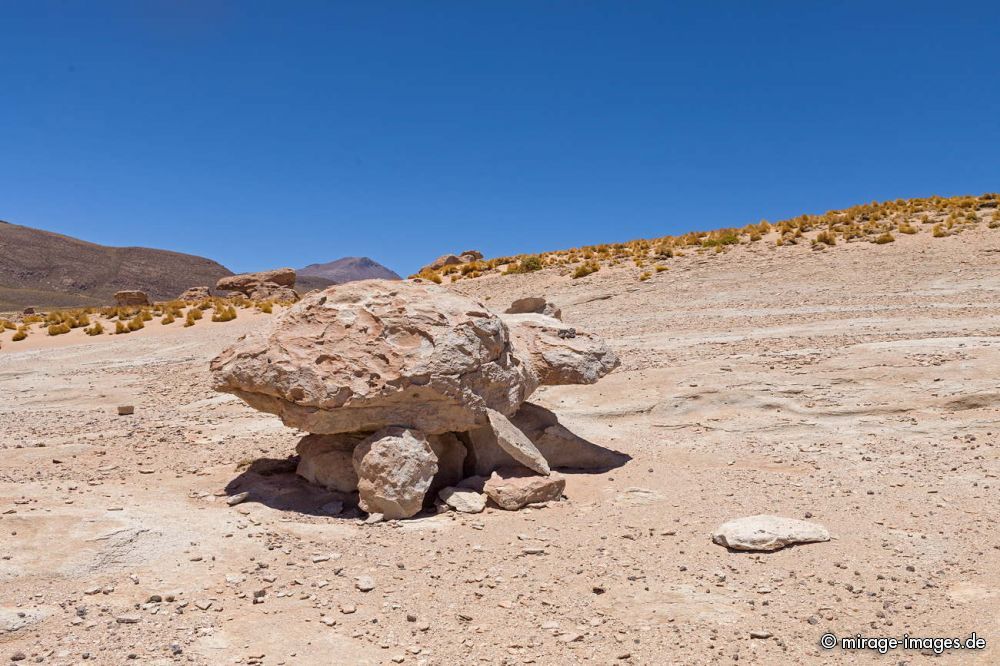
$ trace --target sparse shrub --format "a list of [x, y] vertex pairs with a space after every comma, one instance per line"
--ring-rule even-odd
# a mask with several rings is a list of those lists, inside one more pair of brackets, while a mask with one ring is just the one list
[[659, 273], [668, 270], [668, 267], [663, 265], [657, 265], [654, 267], [656, 272]]
[[232, 306], [218, 306], [212, 317], [212, 322], [226, 322], [235, 319], [237, 315], [235, 308]]
[[576, 279], [584, 277], [598, 271], [600, 268], [600, 264], [595, 261], [590, 261], [579, 264], [572, 274], [572, 278]]
[[0, 330], [6, 329], [7, 330], [17, 330], [18, 327], [11, 321], [6, 319], [0, 319]]
[[932, 228], [932, 236], [936, 238], [944, 237], [948, 235], [940, 224], [935, 224]]
[[101, 335], [104, 331], [103, 325], [97, 320], [92, 326], [84, 330], [85, 333], [90, 336], [94, 336]]
[[57, 324], [53, 324], [48, 327], [48, 335], [53, 336], [69, 333], [71, 329], [70, 325], [66, 322]]
[[639, 279], [641, 281], [645, 281], [651, 278], [653, 274], [647, 271], [640, 274]]
[[536, 271], [542, 269], [544, 265], [540, 257], [536, 255], [530, 255], [523, 258], [515, 265], [508, 267], [507, 273], [524, 273]]
[[144, 322], [143, 318], [141, 314], [137, 314], [133, 319], [131, 319], [127, 325], [128, 330], [133, 332], [144, 328]]
[[186, 318], [184, 326], [189, 327], [195, 325], [196, 321], [202, 319], [203, 315], [203, 310], [199, 307], [192, 307], [187, 311]]
[[161, 325], [167, 325], [171, 324], [175, 321], [175, 317], [171, 312], [167, 312], [161, 319]]
[[12, 338], [12, 341], [15, 342], [23, 340], [27, 337], [28, 333], [28, 329], [26, 326], [22, 326], [17, 329]]
[[911, 226], [908, 222], [904, 221], [898, 227], [898, 231], [901, 233], [910, 235], [915, 234], [918, 232], [917, 228]]
[[126, 334], [130, 332], [129, 328], [125, 325], [123, 321], [119, 320], [115, 322], [115, 334]]
[[895, 241], [895, 239], [889, 231], [885, 231], [880, 235], [875, 238], [873, 242], [877, 244], [885, 244], [890, 243]]
[[139, 316], [142, 322], [153, 320], [153, 316], [150, 310], [144, 308], [140, 311]]
[[824, 244], [830, 246], [834, 246], [836, 243], [836, 237], [832, 232], [828, 231], [821, 231], [816, 237], [816, 242]]
[[273, 305], [271, 301], [266, 301], [258, 305], [260, 311], [263, 313], [270, 314], [273, 312]]

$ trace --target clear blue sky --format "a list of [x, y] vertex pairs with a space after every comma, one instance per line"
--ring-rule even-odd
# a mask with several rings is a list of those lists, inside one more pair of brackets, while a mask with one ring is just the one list
[[878, 199], [1000, 190], [1000, 13], [987, 2], [584, 2], [433, 0], [333, 2], [86, 1], [0, 1], [0, 218], [108, 244], [161, 247], [209, 256], [238, 271], [368, 255], [405, 274], [445, 251], [479, 248], [490, 256], [568, 247], [775, 219]]

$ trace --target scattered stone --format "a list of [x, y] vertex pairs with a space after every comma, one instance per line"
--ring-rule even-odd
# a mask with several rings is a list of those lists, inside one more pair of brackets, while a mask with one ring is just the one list
[[119, 416], [134, 415], [134, 405], [121, 405], [117, 407], [117, 413]]
[[758, 515], [733, 520], [725, 523], [715, 530], [712, 535], [712, 541], [733, 550], [750, 551], [774, 551], [793, 544], [829, 541], [830, 537], [829, 532], [820, 525], [801, 520], [767, 515]]
[[438, 492], [439, 498], [446, 504], [453, 509], [459, 512], [466, 513], [477, 513], [481, 512], [485, 509], [486, 501], [486, 496], [474, 490], [455, 487], [447, 487]]
[[375, 589], [375, 584], [373, 579], [370, 576], [365, 575], [357, 577], [355, 585], [357, 589], [363, 592], [367, 592]]
[[754, 639], [766, 639], [771, 638], [773, 634], [769, 631], [755, 630], [749, 632], [750, 637]]
[[528, 363], [539, 384], [545, 385], [592, 384], [616, 368], [620, 362], [618, 356], [596, 335], [580, 332], [554, 318], [538, 314], [501, 315], [508, 328], [516, 355]]
[[250, 493], [245, 491], [246, 492], [241, 492], [231, 496], [226, 499], [227, 505], [231, 506], [235, 506], [243, 502], [249, 498]]
[[523, 467], [506, 467], [496, 470], [486, 482], [484, 488], [487, 495], [501, 508], [507, 510], [517, 510], [529, 504], [556, 500], [560, 498], [565, 487], [565, 478], [556, 473], [545, 476], [540, 476]]
[[134, 614], [126, 614], [124, 615], [120, 615], [116, 617], [116, 622], [119, 624], [135, 624], [141, 622], [141, 616]]

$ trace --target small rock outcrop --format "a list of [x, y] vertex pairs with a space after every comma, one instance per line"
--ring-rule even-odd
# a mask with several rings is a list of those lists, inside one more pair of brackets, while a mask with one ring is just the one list
[[543, 297], [525, 297], [516, 300], [505, 310], [505, 314], [527, 314], [532, 313], [545, 315], [561, 321], [562, 315], [561, 309], [554, 304], [548, 301]]
[[823, 526], [802, 520], [766, 515], [757, 515], [727, 521], [712, 533], [712, 541], [733, 550], [746, 551], [775, 551], [790, 545], [805, 543], [822, 542], [830, 540], [830, 534]]
[[268, 271], [240, 274], [221, 278], [216, 285], [217, 291], [237, 292], [254, 300], [267, 300], [293, 302], [299, 300], [299, 295], [294, 290], [296, 279], [296, 272], [290, 268], [281, 268]]
[[455, 265], [471, 263], [482, 260], [483, 256], [481, 252], [474, 250], [468, 250], [459, 255], [451, 254], [446, 254], [439, 257], [433, 262], [423, 267], [420, 271], [437, 271], [449, 265]]
[[178, 296], [178, 300], [188, 302], [200, 302], [212, 297], [211, 296], [211, 292], [208, 286], [198, 286], [194, 287], [190, 287]]
[[299, 476], [340, 494], [357, 491], [360, 509], [390, 519], [412, 517], [436, 499], [457, 511], [476, 512], [487, 497], [499, 507], [512, 510], [528, 504], [560, 499], [566, 481], [550, 468], [602, 469], [620, 465], [628, 458], [580, 439], [561, 426], [553, 413], [525, 401], [541, 383], [591, 383], [617, 366], [617, 357], [595, 336], [579, 333], [551, 317], [537, 314], [497, 315], [473, 300], [428, 282], [372, 280], [341, 285], [311, 294], [275, 318], [267, 328], [249, 334], [211, 361], [215, 389], [237, 395], [254, 408], [280, 416], [285, 424], [309, 433], [297, 445]]
[[114, 297], [116, 305], [122, 307], [126, 307], [147, 306], [152, 304], [148, 296], [145, 292], [137, 290], [123, 290], [115, 293]]

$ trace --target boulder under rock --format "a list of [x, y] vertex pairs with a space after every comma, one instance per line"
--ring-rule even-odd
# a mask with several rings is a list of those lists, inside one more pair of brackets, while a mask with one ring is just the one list
[[531, 504], [559, 500], [565, 488], [565, 478], [556, 472], [546, 476], [541, 476], [524, 467], [501, 467], [493, 472], [484, 485], [485, 494], [501, 508], [507, 510], [517, 510]]
[[115, 293], [114, 297], [116, 305], [120, 307], [125, 307], [148, 306], [152, 304], [148, 296], [145, 292], [137, 290], [123, 290]]
[[438, 469], [437, 458], [426, 436], [418, 431], [397, 427], [391, 427], [380, 430], [358, 444], [353, 453], [353, 464], [358, 477], [359, 506], [369, 514], [380, 513], [387, 519], [397, 519], [410, 517], [417, 514], [423, 507], [425, 496]]
[[823, 526], [806, 521], [769, 515], [757, 515], [727, 521], [712, 533], [712, 541], [733, 550], [746, 551], [775, 551], [790, 545], [802, 543], [824, 542], [830, 540], [830, 534]]
[[310, 434], [302, 438], [296, 447], [296, 451], [300, 458], [295, 472], [311, 483], [322, 486], [330, 490], [347, 493], [354, 492], [358, 486], [358, 476], [353, 464], [353, 450], [366, 438], [366, 434], [355, 434], [322, 435]]
[[554, 304], [548, 301], [543, 297], [525, 297], [513, 301], [509, 307], [505, 310], [505, 314], [527, 314], [532, 313], [545, 315], [561, 321], [561, 309]]
[[506, 314], [501, 316], [509, 330], [516, 354], [521, 358], [527, 360], [539, 383], [545, 385], [592, 384], [616, 368], [620, 362], [617, 355], [596, 335], [580, 332], [556, 319], [545, 315], [529, 313], [525, 314]]
[[506, 417], [493, 410], [488, 410], [489, 424], [469, 432], [471, 468], [476, 474], [487, 475], [497, 467], [506, 464], [508, 460], [524, 466], [541, 475], [548, 475], [550, 471], [548, 463], [529, 438]]
[[389, 425], [401, 425], [431, 434], [466, 431], [488, 424], [487, 409], [512, 415], [536, 386], [525, 364], [514, 355], [508, 332], [500, 318], [475, 301], [432, 284], [381, 280], [371, 280], [338, 285], [304, 299], [275, 318], [269, 328], [249, 333], [211, 362], [215, 389], [236, 395], [258, 410], [278, 415], [286, 425], [317, 434], [374, 431]]
[[190, 287], [178, 296], [178, 300], [189, 302], [200, 302], [212, 297], [209, 287], [205, 286], [197, 286], [195, 287]]

